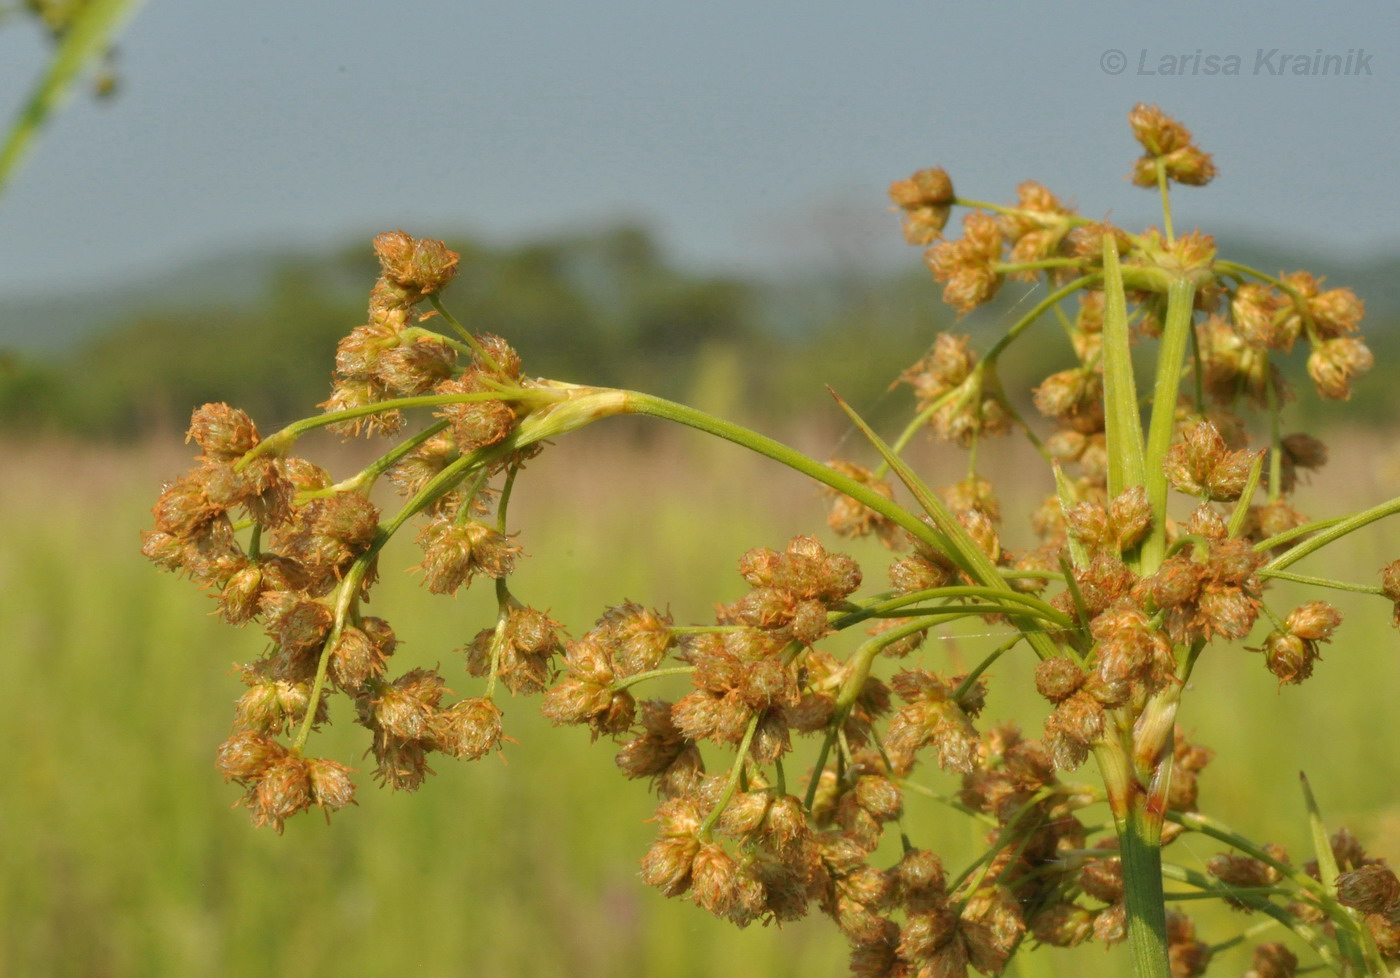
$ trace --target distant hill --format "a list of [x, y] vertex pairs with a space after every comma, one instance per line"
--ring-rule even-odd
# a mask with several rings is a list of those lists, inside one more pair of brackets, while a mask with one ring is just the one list
[[[464, 235], [447, 242], [463, 254], [462, 272], [447, 294], [448, 304], [471, 329], [505, 334], [520, 350], [531, 373], [577, 381], [643, 388], [663, 396], [689, 398], [722, 363], [733, 375], [727, 389], [748, 410], [776, 417], [808, 409], [825, 385], [876, 416], [907, 409], [908, 394], [890, 395], [889, 382], [926, 350], [936, 331], [953, 327], [973, 334], [975, 348], [1025, 306], [1028, 286], [1009, 283], [995, 302], [958, 321], [942, 302], [915, 248], [899, 268], [814, 267], [799, 274], [712, 275], [674, 264], [643, 227], [625, 225], [499, 248]], [[361, 320], [377, 266], [366, 240], [335, 247], [268, 254], [254, 249], [200, 258], [137, 282], [83, 292], [0, 298], [0, 428], [113, 436], [184, 423], [191, 406], [210, 400], [236, 402], [267, 423], [286, 423], [326, 397], [335, 343]], [[1367, 303], [1366, 336], [1382, 365], [1400, 358], [1400, 255], [1350, 264], [1238, 235], [1221, 235], [1222, 251], [1234, 260], [1271, 274], [1303, 268], [1356, 291]], [[1025, 336], [1026, 355], [1010, 357], [1000, 373], [1009, 390], [1029, 390], [1066, 351], [1052, 329]], [[1394, 404], [1387, 385], [1358, 384], [1356, 407], [1378, 418]], [[1294, 381], [1306, 384], [1299, 356], [1285, 368]], [[1320, 418], [1334, 416], [1334, 405], [1311, 405]]]
[[[138, 281], [67, 293], [0, 296], [0, 350], [47, 357], [70, 351], [94, 334], [147, 314], [199, 316], [213, 307], [235, 312], [253, 310], [263, 303], [280, 270], [292, 265], [319, 277], [319, 287], [352, 304], [360, 303], [374, 277], [367, 241], [355, 240], [335, 249], [269, 254], [266, 249], [249, 249], [202, 257]], [[906, 265], [875, 273], [817, 268], [811, 275], [757, 275], [753, 283], [765, 307], [762, 322], [781, 333], [800, 336], [844, 306], [869, 302], [925, 305], [931, 310], [939, 310], [938, 290], [923, 271], [917, 249], [910, 249]], [[1365, 300], [1370, 324], [1400, 321], [1400, 253], [1362, 262], [1343, 262], [1321, 253], [1227, 232], [1216, 236], [1225, 255], [1269, 274], [1303, 268], [1328, 278], [1329, 285], [1351, 287]], [[1389, 340], [1373, 334], [1371, 338], [1385, 347]], [[456, 240], [471, 240], [471, 235], [458, 235]]]

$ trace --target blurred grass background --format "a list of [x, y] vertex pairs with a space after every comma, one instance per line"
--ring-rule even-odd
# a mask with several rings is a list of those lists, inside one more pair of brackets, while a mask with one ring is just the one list
[[[0, 793], [0, 974], [20, 976], [427, 975], [713, 976], [845, 974], [845, 946], [824, 918], [742, 932], [641, 885], [636, 863], [653, 837], [648, 791], [616, 775], [609, 746], [539, 719], [533, 699], [505, 702], [509, 744], [504, 756], [469, 765], [443, 759], [417, 796], [387, 794], [363, 776], [358, 804], [326, 825], [315, 815], [292, 819], [284, 836], [252, 828], [211, 764], [241, 689], [229, 666], [260, 654], [262, 635], [220, 626], [188, 583], [155, 572], [136, 552], [159, 483], [187, 467], [173, 440], [117, 447], [57, 441], [5, 445], [7, 477], [0, 481], [0, 683], [6, 692], [0, 735], [10, 754]], [[628, 598], [672, 610], [678, 621], [706, 620], [712, 604], [743, 593], [733, 564], [749, 546], [781, 547], [792, 534], [824, 527], [822, 506], [811, 487], [764, 462], [685, 432], [659, 434], [630, 418], [564, 439], [523, 473], [512, 519], [529, 554], [512, 586], [580, 634], [606, 606]], [[1378, 855], [1400, 855], [1397, 638], [1383, 602], [1338, 600], [1349, 619], [1308, 685], [1279, 690], [1254, 655], [1223, 648], [1201, 663], [1180, 717], [1191, 736], [1221, 752], [1202, 777], [1203, 808], [1255, 839], [1284, 842], [1299, 862], [1308, 857], [1297, 771], [1306, 770], [1332, 825], [1349, 824]], [[459, 695], [475, 691], [455, 651], [490, 619], [483, 587], [456, 601], [428, 596], [402, 568], [417, 562], [410, 545], [388, 550], [371, 610], [390, 619], [404, 641], [393, 667], [440, 664]], [[1358, 438], [1334, 450], [1335, 463], [1301, 493], [1300, 506], [1318, 517], [1396, 494], [1393, 444]], [[1034, 734], [1044, 713], [1030, 689], [1030, 656], [1016, 654], [996, 663], [987, 717], [1016, 716]], [[1383, 527], [1298, 570], [1367, 580], [1400, 550], [1396, 527]], [[915, 842], [946, 852], [955, 870], [975, 839], [967, 822], [910, 795], [907, 826]], [[1123, 974], [1121, 952], [1092, 947], [1019, 956], [1013, 975]], [[962, 668], [997, 640], [969, 634], [931, 643], [915, 657], [938, 671]], [[312, 750], [358, 765], [366, 739], [335, 701], [330, 725]], [[1223, 940], [1256, 920], [1193, 902], [1206, 941]], [[793, 437], [813, 454], [860, 451], [853, 438], [812, 430]], [[1011, 491], [1019, 471], [1015, 459], [1000, 464], [1009, 537], [1026, 533]], [[1220, 847], [1188, 836], [1168, 856], [1193, 865]], [[869, 587], [883, 586], [879, 549], [841, 545], [861, 558]], [[962, 465], [931, 449], [917, 460], [936, 483]], [[1212, 973], [1243, 972], [1247, 951], [1225, 952]], [[953, 784], [935, 771], [920, 776], [941, 791]], [[1291, 608], [1279, 587], [1274, 607]]]

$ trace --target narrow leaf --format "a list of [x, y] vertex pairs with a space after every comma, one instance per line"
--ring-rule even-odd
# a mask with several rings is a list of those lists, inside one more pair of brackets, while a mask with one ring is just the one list
[[1145, 484], [1144, 439], [1130, 349], [1125, 289], [1115, 239], [1111, 233], [1103, 236], [1104, 302], [1103, 347], [1105, 402], [1105, 424], [1109, 464], [1108, 493], [1111, 499], [1133, 486]]

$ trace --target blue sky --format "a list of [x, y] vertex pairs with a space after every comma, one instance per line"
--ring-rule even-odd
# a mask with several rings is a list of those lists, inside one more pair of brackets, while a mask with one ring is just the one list
[[[1157, 102], [1188, 124], [1221, 168], [1216, 184], [1178, 196], [1179, 225], [1297, 237], [1360, 257], [1370, 248], [1396, 248], [1400, 7], [1392, 2], [1316, 3], [974, 3], [601, 0], [592, 3], [296, 0], [149, 0], [120, 40], [121, 96], [103, 104], [79, 94], [55, 120], [0, 204], [0, 297], [68, 289], [89, 291], [205, 256], [264, 245], [326, 244], [396, 226], [427, 237], [472, 230], [502, 242], [625, 216], [650, 222], [677, 257], [718, 269], [772, 269], [831, 259], [877, 263], [903, 258], [883, 192], [889, 182], [925, 165], [943, 164], [966, 196], [1010, 200], [1020, 179], [1037, 178], [1087, 212], [1134, 226], [1158, 221], [1154, 198], [1124, 180], [1136, 151], [1123, 118], [1135, 101]], [[0, 110], [12, 114], [42, 64], [45, 50], [31, 24], [13, 20], [0, 33]], [[1280, 54], [1365, 54], [1364, 70], [1341, 76], [1273, 75]], [[1207, 74], [1210, 56], [1240, 58], [1240, 75]], [[1164, 74], [1162, 59], [1180, 55], [1180, 75]]]

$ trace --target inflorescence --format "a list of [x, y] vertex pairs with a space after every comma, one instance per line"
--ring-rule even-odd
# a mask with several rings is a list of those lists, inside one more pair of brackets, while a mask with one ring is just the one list
[[[241, 786], [254, 823], [274, 827], [311, 808], [335, 812], [355, 797], [349, 767], [305, 752], [333, 697], [343, 697], [368, 733], [376, 778], [391, 789], [417, 789], [433, 754], [476, 760], [503, 748], [501, 693], [541, 696], [544, 715], [617, 747], [617, 768], [655, 791], [657, 835], [641, 862], [644, 882], [737, 924], [795, 920], [817, 907], [846, 935], [855, 976], [998, 974], [1023, 941], [1060, 946], [1124, 940], [1141, 917], [1177, 976], [1202, 974], [1213, 952], [1183, 912], [1143, 912], [1136, 852], [1197, 831], [1231, 847], [1200, 872], [1168, 868], [1172, 879], [1280, 921], [1298, 940], [1259, 945], [1251, 976], [1293, 976], [1304, 945], [1333, 968], [1400, 964], [1400, 880], [1343, 830], [1313, 864], [1297, 865], [1278, 846], [1256, 845], [1198, 812], [1198, 776], [1213, 755], [1177, 729], [1174, 714], [1193, 666], [1208, 646], [1246, 641], [1281, 685], [1306, 681], [1341, 620], [1321, 599], [1277, 611], [1265, 600], [1271, 577], [1348, 587], [1287, 572], [1297, 559], [1400, 506], [1389, 503], [1348, 520], [1310, 520], [1290, 502], [1301, 475], [1326, 463], [1327, 448], [1311, 434], [1281, 429], [1282, 409], [1293, 396], [1278, 363], [1300, 348], [1318, 396], [1345, 400], [1373, 359], [1358, 331], [1362, 301], [1303, 272], [1271, 276], [1218, 257], [1211, 236], [1173, 231], [1168, 186], [1209, 183], [1216, 167], [1181, 124], [1141, 104], [1129, 116], [1142, 153], [1130, 178], [1163, 194], [1163, 227], [1138, 234], [1079, 216], [1041, 184], [1025, 182], [1010, 206], [960, 199], [942, 169], [923, 170], [889, 188], [909, 242], [920, 245], [948, 304], [961, 314], [994, 298], [1007, 280], [1043, 282], [1048, 296], [980, 356], [969, 335], [944, 331], [900, 379], [914, 390], [915, 416], [892, 446], [868, 433], [882, 461], [814, 463], [742, 429], [646, 395], [530, 378], [507, 340], [464, 330], [440, 301], [460, 261], [443, 243], [387, 232], [373, 241], [382, 266], [364, 323], [340, 342], [326, 411], [263, 438], [247, 414], [221, 403], [199, 407], [190, 425], [199, 465], [163, 489], [142, 552], [211, 592], [226, 623], [261, 627], [269, 648], [243, 668], [233, 732], [216, 753], [219, 772]], [[873, 535], [895, 552], [884, 588], [866, 594], [857, 562], [808, 536], [743, 554], [738, 568], [749, 589], [707, 625], [677, 626], [668, 615], [624, 602], [578, 637], [516, 595], [508, 582], [522, 551], [506, 522], [515, 477], [549, 438], [620, 412], [649, 414], [714, 432], [812, 474], [830, 494], [830, 528], [843, 537]], [[438, 669], [394, 670], [395, 630], [363, 612], [384, 543], [401, 530], [415, 534], [423, 586], [449, 596], [485, 577], [496, 587], [497, 616], [461, 650], [479, 694], [453, 700]], [[1020, 431], [1045, 460], [1056, 490], [1029, 514], [1040, 544], [1027, 552], [1002, 547], [999, 497], [973, 463], [964, 481], [931, 490], [899, 459], [902, 449], [919, 430], [964, 447]], [[904, 818], [904, 796], [935, 768], [954, 780], [950, 803], [986, 824], [987, 850], [974, 864], [952, 873]], [[986, 665], [1020, 644], [1036, 655], [1035, 686], [1048, 708], [1039, 739], [1008, 723], [983, 722]], [[1041, 420], [1029, 422], [1001, 386], [999, 359], [1028, 329], [1050, 321], [1064, 330], [1072, 364], [1045, 377], [1030, 395]], [[989, 661], [960, 676], [900, 665], [932, 631], [972, 618], [1006, 631]], [[293, 450], [300, 435], [321, 428], [402, 439], [364, 470], [340, 482]], [[1156, 341], [1159, 365], [1150, 397], [1137, 396], [1129, 347]], [[648, 682], [685, 675], [691, 688], [674, 701], [641, 697]], [[1400, 604], [1400, 560], [1364, 590]], [[381, 475], [405, 501], [387, 518], [368, 497]], [[864, 635], [854, 651], [839, 657], [826, 640], [853, 627]], [[1094, 756], [1102, 785], [1062, 780]], [[1084, 809], [1107, 800], [1113, 826], [1086, 824]], [[944, 237], [953, 207], [966, 208], [960, 238]], [[894, 831], [901, 855], [885, 866], [880, 843]], [[899, 481], [915, 504], [896, 502]]]

